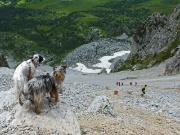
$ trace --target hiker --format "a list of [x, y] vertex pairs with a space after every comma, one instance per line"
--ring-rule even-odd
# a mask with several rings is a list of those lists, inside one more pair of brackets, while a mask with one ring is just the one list
[[130, 82], [131, 87], [132, 86], [132, 82]]
[[147, 85], [143, 85], [145, 86], [142, 86], [142, 92], [141, 96], [143, 97], [145, 93], [145, 89]]
[[116, 82], [116, 85], [118, 85], [118, 82]]
[[135, 82], [135, 87], [137, 84], [137, 82]]
[[119, 81], [119, 85], [120, 87], [120, 83]]

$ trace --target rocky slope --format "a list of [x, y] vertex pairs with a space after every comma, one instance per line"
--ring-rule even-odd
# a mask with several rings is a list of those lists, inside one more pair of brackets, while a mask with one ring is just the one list
[[[62, 96], [65, 101], [68, 102], [75, 112], [78, 117], [78, 122], [80, 123], [82, 132], [84, 134], [92, 135], [107, 134], [113, 134], [117, 135], [122, 134], [128, 135], [133, 134], [137, 135], [140, 134], [150, 135], [171, 134], [178, 135], [180, 122], [179, 101], [180, 92], [179, 75], [173, 76], [164, 76], [165, 67], [165, 63], [155, 67], [144, 70], [130, 71], [126, 71], [118, 73], [112, 73], [108, 75], [104, 74], [99, 75], [91, 74], [82, 74], [77, 72], [69, 71], [69, 75], [67, 75], [66, 82], [66, 88]], [[144, 83], [148, 85], [145, 97], [143, 98], [140, 96], [141, 92], [141, 88]], [[122, 86], [117, 86], [116, 83], [118, 81], [125, 84]], [[114, 90], [118, 90], [120, 92], [116, 95], [112, 94]], [[132, 86], [128, 85], [131, 81], [133, 84]], [[136, 87], [133, 83], [137, 82]], [[165, 129], [161, 127], [167, 127]], [[93, 104], [96, 103], [96, 106]]]
[[165, 74], [176, 74], [180, 73], [180, 45], [179, 47], [179, 51], [175, 54], [176, 55], [172, 57], [167, 64], [165, 70]]
[[[124, 34], [119, 37], [117, 37], [113, 39], [104, 39], [98, 40], [98, 41], [83, 45], [84, 46], [79, 47], [70, 53], [65, 57], [64, 62], [65, 63], [69, 66], [72, 66], [79, 62], [82, 63], [88, 67], [92, 67], [93, 64], [97, 64], [99, 62], [98, 59], [104, 56], [109, 56], [115, 53], [116, 52], [122, 51], [126, 51], [130, 50], [131, 39], [126, 36], [128, 35]], [[127, 57], [126, 55], [125, 59]]]
[[[171, 16], [168, 18], [164, 15], [159, 14], [161, 13], [155, 13], [151, 16], [147, 18], [147, 19], [141, 27], [136, 31], [133, 42], [131, 46], [131, 52], [128, 59], [134, 59], [133, 60], [136, 64], [136, 68], [138, 68], [137, 66], [143, 65], [144, 67], [142, 68], [145, 68], [153, 66], [175, 55], [178, 50], [179, 50], [178, 46], [180, 45], [180, 5], [177, 5], [177, 6]], [[179, 72], [178, 68], [180, 67], [176, 66], [174, 70]], [[144, 61], [148, 61], [149, 62], [144, 62]]]
[[[97, 74], [84, 74], [70, 70], [67, 70], [66, 78], [64, 84], [64, 92], [60, 96], [61, 102], [56, 104], [53, 102], [49, 103], [45, 99], [42, 106], [42, 115], [37, 115], [34, 113], [33, 108], [27, 112], [18, 104], [15, 98], [15, 92], [13, 88], [13, 84], [11, 78], [14, 70], [6, 68], [0, 68], [0, 74], [1, 78], [0, 85], [1, 86], [0, 97], [1, 102], [0, 105], [0, 134], [8, 135], [13, 133], [20, 134], [70, 134], [74, 135], [79, 134], [95, 135], [104, 134], [102, 135], [111, 134], [117, 135], [121, 134], [128, 135], [132, 134], [139, 135], [137, 134], [152, 135], [169, 134], [178, 135], [180, 130], [180, 115], [179, 109], [180, 83], [180, 74], [172, 76], [164, 76], [165, 64], [160, 65], [149, 69], [133, 71], [127, 71], [116, 73], [95, 75]], [[140, 96], [141, 92], [141, 88], [144, 83], [148, 85], [145, 97]], [[125, 84], [122, 86], [117, 86], [116, 81], [123, 83]], [[119, 93], [115, 96], [112, 92], [117, 89]], [[39, 75], [43, 71], [38, 71]], [[128, 85], [131, 81], [133, 85]], [[137, 82], [136, 86], [133, 84]]]

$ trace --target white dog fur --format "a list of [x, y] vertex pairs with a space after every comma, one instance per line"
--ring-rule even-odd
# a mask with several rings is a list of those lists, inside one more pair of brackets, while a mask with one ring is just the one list
[[35, 73], [37, 66], [40, 66], [38, 65], [46, 59], [44, 58], [38, 54], [34, 54], [32, 58], [28, 60], [21, 63], [16, 69], [14, 73], [13, 78], [14, 83], [17, 94], [17, 98], [19, 99], [19, 102], [22, 106], [22, 94], [24, 90], [24, 84], [28, 82], [31, 78], [32, 79]]

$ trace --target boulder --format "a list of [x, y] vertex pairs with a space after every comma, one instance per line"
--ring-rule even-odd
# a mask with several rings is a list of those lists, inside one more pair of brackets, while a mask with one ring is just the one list
[[118, 70], [120, 66], [124, 61], [121, 57], [116, 57], [113, 61], [110, 67], [111, 71], [111, 72], [115, 72], [118, 71]]
[[101, 73], [107, 74], [107, 72], [106, 68], [102, 68], [100, 72], [97, 74], [103, 74]]
[[25, 135], [40, 134], [45, 134], [49, 135], [56, 134], [63, 134], [80, 135], [81, 133], [79, 124], [74, 114], [70, 109], [67, 104], [63, 102], [60, 102], [56, 103], [53, 99], [51, 103], [45, 98], [42, 103], [41, 108], [41, 113], [42, 114], [38, 115], [34, 112], [34, 106], [31, 107], [29, 111], [27, 111], [24, 107], [19, 105], [19, 104], [15, 98], [15, 92], [14, 88], [9, 89], [11, 90], [5, 91], [0, 91], [0, 101], [1, 99], [0, 106], [0, 133], [1, 135], [14, 134], [22, 135], [27, 134]]
[[114, 106], [113, 105], [106, 96], [97, 96], [93, 101], [89, 107], [88, 108], [86, 112], [94, 114], [104, 114], [110, 116], [115, 116], [115, 114], [113, 110]]

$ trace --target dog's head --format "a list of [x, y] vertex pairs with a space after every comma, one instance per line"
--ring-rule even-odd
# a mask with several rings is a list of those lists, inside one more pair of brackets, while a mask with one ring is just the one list
[[31, 58], [33, 62], [35, 65], [36, 66], [40, 66], [38, 65], [45, 61], [45, 58], [42, 56], [38, 54], [34, 54], [32, 58]]
[[53, 68], [53, 76], [54, 76], [56, 80], [60, 81], [64, 81], [65, 77], [66, 71], [67, 66], [57, 66]]

